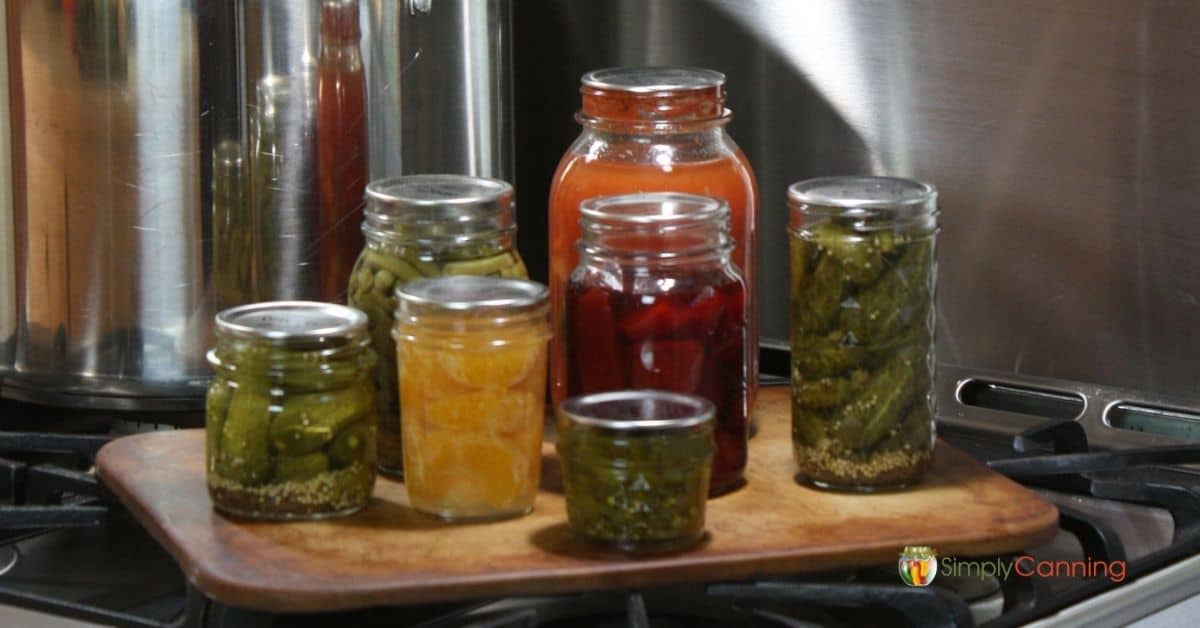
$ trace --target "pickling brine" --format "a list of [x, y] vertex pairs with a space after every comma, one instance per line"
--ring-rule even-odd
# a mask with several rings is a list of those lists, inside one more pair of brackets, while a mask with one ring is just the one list
[[461, 277], [414, 282], [401, 288], [395, 326], [403, 432], [405, 482], [412, 507], [449, 520], [495, 518], [523, 514], [532, 508], [540, 477], [548, 339], [545, 286], [527, 281]]

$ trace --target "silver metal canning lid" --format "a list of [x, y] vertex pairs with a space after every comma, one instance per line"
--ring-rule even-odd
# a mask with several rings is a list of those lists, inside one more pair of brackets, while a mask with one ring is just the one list
[[581, 83], [586, 87], [635, 93], [648, 93], [696, 90], [722, 86], [725, 82], [725, 74], [714, 70], [689, 67], [616, 67], [589, 71], [582, 76]]
[[370, 182], [366, 189], [368, 222], [380, 223], [377, 227], [398, 226], [431, 230], [432, 234], [466, 234], [507, 229], [515, 226], [514, 195], [512, 185], [501, 180], [453, 174], [425, 174], [385, 178]]
[[580, 205], [580, 211], [586, 221], [618, 225], [631, 225], [664, 226], [702, 222], [728, 216], [729, 208], [726, 201], [713, 197], [671, 192], [640, 193], [595, 197], [584, 200]]
[[559, 405], [558, 412], [572, 424], [603, 430], [625, 432], [656, 432], [703, 429], [712, 425], [715, 414], [715, 406], [703, 397], [659, 390], [624, 390], [573, 397], [565, 400]]
[[282, 346], [340, 346], [367, 337], [367, 317], [363, 312], [349, 307], [326, 303], [303, 301], [276, 301], [250, 304], [224, 310], [217, 314], [215, 320], [217, 334], [223, 336], [266, 341]]
[[793, 207], [802, 206], [806, 208], [827, 208], [843, 214], [846, 210], [890, 210], [907, 215], [918, 215], [936, 211], [937, 189], [929, 184], [905, 178], [870, 176], [843, 176], [811, 179], [792, 184], [788, 189], [788, 201]]
[[485, 315], [493, 313], [497, 315], [533, 312], [546, 307], [548, 299], [548, 290], [545, 285], [529, 280], [474, 276], [457, 276], [417, 280], [396, 288], [397, 306], [397, 317], [408, 314], [421, 314], [443, 312], [475, 312]]

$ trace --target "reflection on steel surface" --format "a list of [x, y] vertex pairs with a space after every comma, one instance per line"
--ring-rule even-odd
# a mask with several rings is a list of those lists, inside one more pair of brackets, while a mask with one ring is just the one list
[[793, 181], [820, 175], [875, 172], [933, 181], [942, 193], [943, 223], [940, 270], [939, 353], [943, 362], [976, 368], [1097, 383], [1200, 399], [1195, 367], [1200, 351], [1200, 214], [1194, 207], [1200, 188], [1200, 130], [1194, 104], [1200, 92], [1195, 32], [1200, 31], [1200, 4], [1186, 0], [1119, 2], [1017, 0], [1003, 3], [792, 0], [606, 0], [594, 2], [516, 4], [521, 241], [530, 261], [537, 260], [540, 235], [530, 223], [545, 214], [545, 192], [558, 155], [577, 133], [571, 116], [578, 105], [577, 80], [584, 70], [610, 65], [679, 64], [713, 67], [729, 76], [729, 107], [737, 114], [729, 130], [754, 165], [762, 192], [761, 284], [764, 337], [786, 338], [787, 284], [784, 188]]
[[18, 318], [12, 367], [4, 382], [6, 395], [39, 390], [87, 395], [194, 396], [201, 392], [207, 370], [203, 357], [212, 310], [206, 278], [209, 259], [205, 245], [208, 226], [202, 191], [202, 155], [208, 142], [201, 122], [208, 113], [196, 91], [200, 77], [201, 15], [194, 7], [154, 2], [26, 2], [8, 1], [8, 69], [16, 89], [12, 94], [14, 221]]
[[440, 0], [433, 2], [382, 0], [363, 0], [365, 13], [363, 47], [367, 76], [371, 144], [370, 171], [372, 179], [401, 174], [436, 173], [468, 174], [510, 180], [513, 174], [512, 40], [510, 0]]
[[[372, 44], [370, 125], [378, 173], [392, 174], [404, 168], [508, 176], [512, 171], [509, 0], [415, 3], [412, 15], [407, 3], [376, 0], [107, 1], [7, 0], [7, 66], [16, 89], [12, 96], [14, 198], [11, 224], [0, 196], [0, 374], [3, 394], [55, 404], [144, 408], [200, 405], [209, 373], [205, 359], [214, 309], [265, 298], [337, 298], [343, 289], [337, 278], [358, 254], [357, 214], [362, 174], [363, 128], [362, 61], [355, 44]], [[318, 89], [322, 76], [337, 84], [324, 104]]]

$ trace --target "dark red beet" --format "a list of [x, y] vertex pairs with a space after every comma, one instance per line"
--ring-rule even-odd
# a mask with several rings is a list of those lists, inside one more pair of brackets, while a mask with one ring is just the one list
[[[712, 484], [716, 492], [740, 483], [746, 462], [747, 414], [745, 291], [742, 282], [721, 270], [694, 270], [666, 281], [649, 281], [627, 277], [622, 280], [588, 271], [572, 278], [567, 295], [568, 335], [568, 395], [574, 395], [627, 388], [654, 388], [701, 395], [713, 402], [717, 409], [716, 440], [719, 452], [714, 456]], [[611, 286], [624, 286], [625, 291], [614, 290]]]

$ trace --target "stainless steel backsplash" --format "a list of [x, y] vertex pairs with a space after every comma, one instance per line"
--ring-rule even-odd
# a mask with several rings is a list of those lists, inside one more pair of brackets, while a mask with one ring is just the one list
[[760, 283], [764, 337], [782, 339], [787, 336], [786, 185], [799, 179], [831, 174], [872, 173], [913, 177], [935, 183], [941, 192], [938, 354], [943, 364], [1088, 382], [1200, 400], [1200, 211], [1200, 36], [1200, 4], [1189, 0], [1123, 2], [1012, 0], [1007, 2], [818, 0], [607, 0], [593, 2], [515, 3], [518, 182], [523, 249], [543, 265], [545, 195], [556, 160], [578, 131], [571, 117], [578, 105], [578, 77], [587, 69], [610, 65], [681, 64], [710, 67], [726, 72], [734, 119], [730, 131], [756, 168], [762, 195]]

